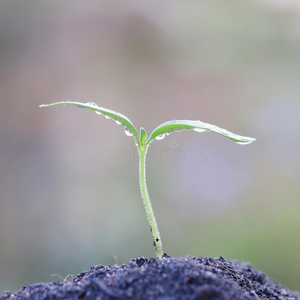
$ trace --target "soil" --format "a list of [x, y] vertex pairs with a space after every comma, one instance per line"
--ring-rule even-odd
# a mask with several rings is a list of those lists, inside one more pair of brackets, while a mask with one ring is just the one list
[[212, 258], [195, 257], [177, 258], [165, 255], [163, 259], [149, 259], [141, 257], [132, 260], [127, 264], [120, 266], [114, 265], [110, 266], [98, 265], [91, 267], [89, 271], [81, 273], [69, 281], [39, 283], [28, 286], [13, 294], [7, 290], [0, 296], [0, 300], [15, 299], [13, 300], [30, 299], [36, 300], [79, 299], [103, 300], [110, 299], [158, 299], [163, 300], [172, 299], [208, 299], [213, 300], [272, 299], [300, 300], [300, 293], [292, 292], [270, 279], [265, 275], [255, 269], [249, 264], [231, 260], [227, 260], [222, 257], [216, 259]]

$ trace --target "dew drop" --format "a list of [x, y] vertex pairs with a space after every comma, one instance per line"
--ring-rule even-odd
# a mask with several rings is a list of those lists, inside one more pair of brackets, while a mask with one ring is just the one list
[[85, 104], [92, 106], [97, 106], [97, 104], [93, 102], [89, 102]]
[[165, 134], [163, 134], [158, 136], [157, 135], [156, 140], [162, 140], [165, 136]]
[[121, 125], [119, 124], [123, 124], [122, 123], [116, 120], [116, 124]]
[[124, 131], [127, 136], [132, 136], [133, 135], [131, 131], [126, 127], [124, 127]]
[[168, 136], [172, 133], [169, 132], [167, 132], [166, 135]]
[[111, 117], [106, 115], [105, 116], [106, 119], [111, 119]]
[[206, 129], [198, 128], [194, 128], [193, 130], [197, 132], [202, 133], [208, 131]]
[[[98, 105], [96, 103], [92, 102], [87, 102], [89, 103], [85, 103], [90, 106], [98, 107]], [[102, 113], [97, 111], [95, 111], [96, 114], [101, 115], [102, 115]]]

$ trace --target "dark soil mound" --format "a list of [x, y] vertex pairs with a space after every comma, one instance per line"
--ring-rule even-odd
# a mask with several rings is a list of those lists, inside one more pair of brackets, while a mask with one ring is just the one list
[[38, 283], [24, 288], [16, 293], [4, 292], [0, 300], [12, 299], [16, 300], [27, 299], [45, 300], [50, 299], [95, 299], [99, 300], [106, 299], [189, 299], [233, 300], [242, 299], [275, 299], [300, 300], [300, 294], [288, 290], [271, 280], [248, 264], [235, 261], [226, 260], [221, 257], [217, 259], [209, 258], [196, 258], [192, 257], [182, 258], [177, 258], [165, 256], [162, 260], [142, 258], [133, 259], [127, 264], [120, 266], [107, 266], [99, 265], [92, 267], [89, 271], [81, 273], [75, 278], [68, 282]]

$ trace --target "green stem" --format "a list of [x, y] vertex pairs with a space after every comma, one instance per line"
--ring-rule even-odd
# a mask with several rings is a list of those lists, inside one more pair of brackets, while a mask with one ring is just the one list
[[139, 177], [140, 188], [148, 221], [150, 226], [151, 234], [152, 232], [153, 244], [155, 248], [156, 254], [156, 255], [158, 259], [162, 258], [163, 254], [163, 249], [161, 240], [160, 235], [152, 207], [147, 189], [146, 178], [145, 164], [147, 151], [147, 146], [143, 145], [142, 145], [138, 147], [139, 149], [139, 159], [140, 157], [139, 166], [139, 171], [140, 179]]

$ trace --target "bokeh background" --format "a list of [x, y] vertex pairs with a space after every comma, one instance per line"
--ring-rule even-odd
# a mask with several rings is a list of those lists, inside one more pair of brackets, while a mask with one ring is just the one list
[[9, 289], [14, 291], [29, 283], [58, 280], [50, 274], [76, 274], [96, 264], [126, 263], [129, 259], [139, 256], [151, 257], [155, 255], [138, 185], [138, 163], [133, 139], [125, 135], [120, 126], [87, 110], [70, 107], [40, 109], [37, 105], [63, 100], [93, 101], [101, 106], [117, 110], [128, 116], [138, 128], [142, 126], [149, 132], [160, 123], [173, 119], [192, 119], [212, 123], [239, 134], [256, 137], [258, 141], [248, 146], [240, 146], [213, 133], [198, 134], [194, 132], [175, 133], [150, 145], [147, 171], [149, 190], [157, 217], [166, 253], [175, 256], [219, 256], [246, 261], [291, 289], [300, 290], [300, 101], [300, 5], [298, 0], [283, 0], [107, 1], [1, 0], [0, 5], [0, 242], [0, 292]]

